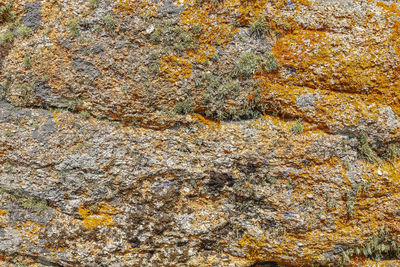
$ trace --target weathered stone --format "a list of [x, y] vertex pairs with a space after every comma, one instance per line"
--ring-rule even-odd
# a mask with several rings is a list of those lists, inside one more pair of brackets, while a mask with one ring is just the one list
[[[0, 101], [0, 265], [100, 266], [333, 266], [346, 265], [373, 266], [377, 264], [400, 265], [397, 257], [400, 223], [399, 199], [400, 139], [400, 63], [399, 28], [400, 6], [396, 1], [306, 0], [142, 1], [33, 1], [15, 1], [12, 9], [25, 26], [44, 29], [26, 35], [17, 27], [0, 48], [0, 85], [4, 99]], [[371, 243], [389, 251], [381, 255], [374, 249], [362, 249]], [[0, 33], [7, 33], [11, 23], [2, 23]], [[30, 56], [30, 67], [26, 62], [25, 54]]]
[[296, 100], [296, 105], [301, 109], [308, 109], [313, 108], [315, 102], [316, 96], [315, 98], [314, 94], [302, 94], [304, 95], [300, 95]]
[[0, 251], [4, 253], [10, 254], [18, 252], [18, 248], [22, 241], [22, 238], [18, 230], [11, 227], [8, 227], [4, 228], [0, 228]]
[[49, 98], [51, 94], [51, 88], [47, 82], [43, 81], [36, 81], [35, 84], [35, 96], [39, 98], [44, 102], [48, 102]]
[[42, 18], [41, 14], [42, 10], [42, 2], [39, 0], [37, 0], [33, 2], [27, 2], [25, 5], [25, 15], [22, 20], [22, 22], [24, 25], [33, 29], [37, 29], [38, 27], [42, 26]]
[[101, 72], [97, 69], [95, 68], [93, 64], [89, 62], [84, 59], [80, 58], [75, 58], [72, 65], [73, 69], [80, 75], [82, 74], [87, 75], [94, 77], [101, 76]]
[[157, 10], [160, 15], [167, 17], [179, 17], [180, 13], [183, 11], [183, 7], [182, 7], [178, 5], [172, 0], [165, 0], [167, 1], [163, 1], [162, 7], [161, 5], [158, 10]]

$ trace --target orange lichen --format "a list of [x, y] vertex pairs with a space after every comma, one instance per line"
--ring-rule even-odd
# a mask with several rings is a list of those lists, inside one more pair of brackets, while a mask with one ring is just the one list
[[[198, 62], [203, 62], [213, 56], [215, 52], [215, 45], [224, 45], [231, 40], [231, 39], [237, 31], [230, 25], [226, 16], [214, 16], [215, 8], [211, 3], [206, 3], [201, 6], [193, 4], [179, 15], [182, 22], [189, 25], [199, 25], [201, 28], [201, 32], [198, 37], [199, 47], [194, 50], [188, 51], [188, 56]], [[217, 6], [222, 12], [226, 12], [226, 9], [220, 5]]]
[[6, 226], [8, 223], [8, 218], [5, 218], [6, 214], [7, 216], [7, 211], [3, 210], [0, 210], [0, 226], [5, 227], [6, 227]]
[[92, 229], [98, 226], [112, 226], [116, 224], [113, 220], [112, 215], [118, 214], [118, 210], [114, 207], [113, 207], [106, 203], [99, 203], [98, 206], [97, 210], [92, 209], [88, 208], [80, 208], [78, 213], [83, 219], [83, 223], [86, 229]]
[[221, 126], [220, 122], [218, 121], [212, 120], [203, 116], [200, 114], [194, 114], [193, 117], [198, 121], [203, 124], [207, 125], [212, 129], [220, 128]]
[[22, 238], [27, 241], [37, 243], [39, 239], [39, 234], [44, 231], [45, 227], [45, 226], [33, 221], [28, 220], [26, 221], [25, 221], [23, 225], [17, 225], [16, 227], [20, 233]]
[[163, 56], [160, 65], [160, 70], [162, 74], [163, 74], [165, 78], [172, 82], [175, 82], [181, 79], [185, 79], [190, 77], [192, 74], [192, 65], [189, 60], [172, 55]]
[[[246, 25], [255, 20], [263, 16], [269, 17], [266, 10], [269, 0], [242, 1], [244, 0], [228, 0], [217, 3], [205, 1], [200, 5], [194, 0], [186, 0], [182, 1], [176, 1], [176, 5], [183, 5], [185, 9], [180, 16], [181, 22], [188, 28], [197, 26], [201, 28], [196, 38], [198, 42], [198, 47], [186, 50], [183, 58], [189, 62], [204, 62], [209, 59], [215, 54], [216, 46], [223, 46], [230, 42], [238, 31], [240, 25]], [[185, 77], [191, 73], [191, 70], [184, 68], [185, 73], [178, 75], [182, 70], [175, 70], [166, 78], [173, 82]], [[176, 62], [169, 60], [164, 62], [164, 69], [175, 69]], [[285, 6], [288, 1], [275, 0], [276, 6]], [[310, 1], [305, 0], [294, 1], [301, 5], [309, 5]], [[286, 24], [293, 24], [293, 21], [286, 20]], [[232, 19], [236, 19], [238, 23], [232, 23]], [[277, 26], [273, 27], [271, 24], [271, 29], [277, 29]], [[268, 20], [269, 25], [274, 21]], [[172, 66], [167, 64], [172, 62]], [[218, 12], [218, 16], [214, 15]]]

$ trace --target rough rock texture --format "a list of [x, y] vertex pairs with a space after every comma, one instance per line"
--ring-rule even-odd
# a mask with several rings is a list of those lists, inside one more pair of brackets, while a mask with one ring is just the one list
[[9, 266], [255, 266], [396, 266], [400, 265], [400, 8], [398, 1], [354, 0], [250, 0], [113, 1], [107, 0], [13, 1], [0, 0], [0, 131], [0, 265]]

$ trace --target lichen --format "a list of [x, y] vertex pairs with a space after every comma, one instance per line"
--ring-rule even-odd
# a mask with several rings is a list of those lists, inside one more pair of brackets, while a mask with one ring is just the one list
[[92, 229], [98, 226], [112, 226], [116, 224], [113, 220], [113, 215], [115, 215], [118, 211], [116, 208], [106, 203], [99, 203], [98, 205], [98, 209], [94, 210], [89, 207], [90, 208], [80, 208], [78, 213], [82, 217], [83, 221], [83, 225], [84, 225], [86, 229]]
[[241, 247], [244, 251], [244, 255], [245, 253], [246, 258], [253, 262], [257, 262], [263, 260], [263, 256], [262, 251], [263, 248], [266, 244], [265, 237], [261, 238], [256, 238], [248, 234], [244, 234], [238, 242], [240, 248]]
[[171, 82], [175, 82], [179, 80], [184, 79], [191, 77], [192, 73], [192, 65], [190, 61], [186, 59], [178, 57], [174, 55], [167, 55], [162, 57], [160, 65], [160, 71], [165, 78]]

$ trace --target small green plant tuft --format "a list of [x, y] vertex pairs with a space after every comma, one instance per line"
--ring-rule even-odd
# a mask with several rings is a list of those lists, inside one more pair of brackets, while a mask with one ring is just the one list
[[81, 111], [80, 115], [81, 113], [81, 115], [84, 119], [88, 119], [90, 117], [90, 113], [86, 111]]
[[17, 29], [17, 33], [19, 37], [20, 36], [24, 38], [27, 37], [31, 36], [33, 32], [31, 28], [25, 26], [21, 26]]
[[100, 204], [96, 203], [94, 204], [89, 207], [90, 211], [95, 212], [93, 213], [97, 213], [99, 210], [99, 205]]
[[67, 23], [68, 29], [69, 27], [70, 34], [72, 37], [76, 37], [80, 35], [80, 31], [78, 21], [75, 19], [69, 19]]
[[90, 0], [89, 3], [89, 5], [91, 9], [95, 9], [99, 7], [100, 3], [100, 0]]
[[103, 29], [100, 25], [96, 24], [93, 26], [93, 31], [97, 33], [103, 32], [102, 31]]
[[219, 120], [229, 120], [250, 119], [258, 117], [261, 115], [261, 108], [259, 104], [260, 100], [260, 90], [256, 82], [251, 80], [242, 81], [238, 79], [234, 79], [231, 77], [223, 77], [211, 74], [202, 73], [194, 78], [195, 87], [204, 87], [206, 90], [203, 95], [203, 102], [205, 109], [204, 114], [209, 117]]
[[186, 99], [186, 100], [179, 102], [176, 103], [174, 108], [174, 112], [178, 114], [185, 114], [192, 113], [194, 110], [194, 101], [190, 99]]
[[383, 259], [400, 259], [400, 251], [399, 236], [392, 235], [389, 233], [387, 228], [381, 228], [378, 234], [373, 236], [363, 245], [358, 247], [352, 248], [342, 252], [342, 258], [341, 260], [342, 264], [349, 263], [352, 256], [362, 256], [366, 257], [375, 261], [379, 261]]
[[195, 36], [199, 36], [200, 35], [202, 31], [202, 26], [201, 28], [200, 24], [193, 24], [192, 26], [191, 24], [191, 29]]
[[302, 133], [304, 129], [303, 125], [302, 124], [302, 120], [300, 119], [296, 121], [291, 128], [291, 130], [292, 134], [296, 135]]
[[272, 72], [278, 69], [279, 68], [279, 64], [275, 57], [272, 53], [268, 52], [264, 54], [264, 59], [263, 57], [262, 65], [263, 69], [267, 72]]
[[25, 198], [21, 199], [22, 205], [24, 208], [28, 209], [33, 210], [39, 213], [44, 210], [48, 208], [47, 202], [46, 200], [33, 197], [28, 197], [30, 198]]
[[32, 67], [31, 62], [31, 60], [29, 56], [27, 55], [25, 55], [23, 60], [24, 62], [25, 68], [30, 69]]
[[385, 151], [383, 155], [383, 158], [387, 160], [392, 160], [400, 156], [400, 144], [389, 144]]
[[177, 26], [170, 25], [168, 22], [167, 25], [157, 27], [151, 35], [149, 40], [154, 43], [161, 43], [163, 47], [164, 52], [168, 53], [174, 51], [180, 53], [188, 49], [194, 49], [198, 47], [198, 41], [195, 37], [195, 34], [193, 32], [185, 30]]
[[235, 76], [239, 76], [245, 78], [249, 77], [262, 69], [267, 72], [271, 72], [276, 70], [279, 68], [279, 64], [274, 55], [268, 52], [263, 55], [265, 56], [259, 56], [251, 52], [246, 52], [241, 55], [239, 60], [236, 64], [233, 71]]
[[336, 207], [338, 204], [337, 200], [335, 199], [330, 196], [328, 196], [327, 204], [327, 208], [330, 210], [334, 208], [336, 208]]
[[6, 31], [6, 32], [0, 35], [0, 45], [3, 45], [7, 43], [11, 43], [14, 39], [14, 36], [12, 32], [10, 31]]
[[348, 213], [349, 217], [352, 217], [354, 214], [354, 202], [356, 195], [357, 194], [353, 194], [355, 193], [351, 191], [346, 193], [346, 206]]
[[11, 10], [13, 6], [14, 1], [13, 0], [9, 0], [7, 3], [3, 3], [0, 7], [0, 23], [3, 22], [10, 20], [11, 18], [15, 16]]
[[107, 31], [111, 32], [115, 30], [117, 23], [114, 19], [112, 15], [110, 14], [108, 14], [102, 18], [102, 20], [104, 24]]
[[236, 76], [240, 76], [244, 78], [246, 78], [254, 74], [259, 70], [262, 59], [258, 56], [255, 54], [251, 52], [245, 52], [240, 56], [239, 60], [236, 64], [233, 71]]
[[377, 162], [378, 158], [377, 154], [376, 153], [371, 147], [369, 144], [369, 139], [367, 134], [363, 133], [360, 138], [359, 143], [360, 141], [359, 153], [361, 158], [371, 163], [373, 163]]
[[261, 38], [269, 31], [265, 18], [262, 17], [254, 21], [254, 22], [250, 24], [250, 34], [255, 37], [260, 39]]
[[150, 41], [155, 42], [153, 43], [157, 43], [160, 42], [162, 37], [163, 31], [161, 27], [157, 27], [151, 35], [150, 37]]

